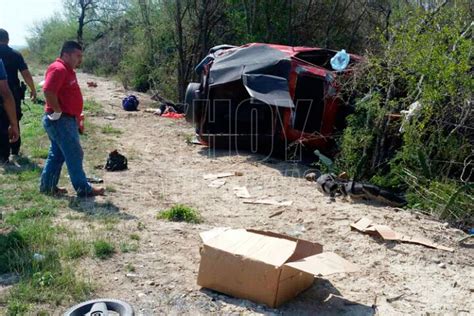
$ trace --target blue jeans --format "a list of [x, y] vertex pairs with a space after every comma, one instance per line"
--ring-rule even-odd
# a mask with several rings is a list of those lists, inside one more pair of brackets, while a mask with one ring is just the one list
[[57, 121], [50, 120], [46, 114], [43, 118], [43, 125], [51, 142], [51, 144], [45, 165], [41, 175], [40, 187], [40, 191], [46, 193], [53, 193], [57, 187], [63, 163], [66, 162], [67, 169], [73, 186], [76, 191], [78, 196], [86, 196], [91, 194], [92, 188], [86, 177], [83, 167], [83, 151], [80, 142], [76, 118], [62, 115]]

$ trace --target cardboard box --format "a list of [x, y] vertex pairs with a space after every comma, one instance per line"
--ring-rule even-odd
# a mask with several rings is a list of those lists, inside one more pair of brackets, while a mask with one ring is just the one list
[[233, 296], [265, 304], [271, 307], [276, 307], [293, 298], [312, 285], [315, 276], [323, 276], [334, 273], [358, 271], [358, 267], [334, 253], [328, 252], [323, 252], [323, 247], [319, 244], [271, 232], [253, 230], [217, 228], [200, 234], [203, 244], [200, 250], [201, 258], [197, 283], [203, 287], [211, 289]]

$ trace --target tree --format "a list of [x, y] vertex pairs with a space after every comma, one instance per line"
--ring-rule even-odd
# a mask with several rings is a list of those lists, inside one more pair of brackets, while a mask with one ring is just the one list
[[87, 25], [95, 24], [103, 26], [107, 24], [119, 15], [123, 14], [130, 7], [130, 0], [63, 0], [67, 18], [77, 20], [77, 40], [82, 46], [84, 43], [84, 30]]

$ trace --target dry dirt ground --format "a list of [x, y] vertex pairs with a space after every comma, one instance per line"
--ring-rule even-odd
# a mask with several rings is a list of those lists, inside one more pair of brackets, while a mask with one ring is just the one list
[[[104, 161], [108, 152], [116, 148], [129, 158], [129, 171], [106, 173], [88, 167], [88, 171], [103, 177], [110, 192], [94, 201], [83, 201], [80, 208], [95, 212], [105, 205], [119, 214], [121, 219], [106, 235], [117, 240], [136, 233], [140, 236], [139, 247], [136, 252], [118, 253], [108, 260], [84, 259], [83, 272], [94, 281], [97, 289], [96, 296], [122, 299], [132, 304], [138, 315], [177, 314], [252, 314], [397, 315], [474, 314], [474, 253], [472, 248], [460, 247], [456, 242], [464, 233], [421, 214], [386, 207], [340, 201], [332, 202], [316, 190], [315, 185], [302, 178], [305, 167], [273, 159], [266, 161], [260, 155], [210, 150], [204, 146], [186, 144], [193, 135], [193, 128], [184, 121], [158, 117], [142, 110], [153, 104], [148, 95], [137, 94], [141, 101], [141, 111], [131, 113], [123, 111], [120, 106], [121, 99], [127, 92], [115, 81], [84, 74], [78, 75], [85, 97], [95, 100], [103, 105], [103, 113], [87, 119], [99, 126], [109, 125], [122, 131], [105, 144], [85, 153], [86, 161], [99, 157]], [[196, 283], [199, 262], [200, 232], [216, 227], [254, 228], [296, 235], [305, 239], [322, 243], [326, 251], [332, 251], [361, 266], [361, 272], [316, 279], [311, 288], [278, 309], [274, 309], [200, 288]], [[402, 233], [424, 236], [443, 245], [455, 248], [453, 253], [416, 245], [381, 241], [367, 235], [350, 230], [349, 224], [364, 216], [380, 224], [385, 224]], [[204, 220], [201, 224], [176, 223], [155, 219], [158, 212], [179, 203], [189, 205], [200, 212]], [[269, 197], [293, 201], [293, 206], [286, 207], [244, 204], [233, 192], [233, 186], [246, 186], [253, 197]], [[204, 174], [239, 170], [244, 175], [227, 178], [225, 185], [219, 188], [210, 188]], [[70, 225], [85, 229], [90, 224], [65, 215], [60, 219]], [[85, 81], [96, 81], [98, 88], [88, 88]], [[285, 211], [280, 215], [269, 219], [269, 215], [279, 211]]]

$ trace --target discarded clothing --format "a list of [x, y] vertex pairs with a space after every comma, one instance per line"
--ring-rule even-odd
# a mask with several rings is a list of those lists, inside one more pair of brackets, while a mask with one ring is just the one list
[[163, 117], [176, 119], [180, 119], [185, 117], [185, 115], [183, 114], [172, 112], [167, 112], [167, 113], [160, 115]]
[[353, 199], [360, 199], [377, 201], [391, 206], [400, 207], [406, 205], [406, 200], [401, 196], [387, 190], [374, 185], [340, 178], [333, 174], [323, 174], [316, 179], [316, 183], [319, 191], [332, 197], [339, 196], [349, 196]]
[[105, 166], [105, 169], [109, 171], [119, 171], [128, 169], [128, 161], [126, 157], [122, 155], [116, 150], [115, 150], [110, 153]]

